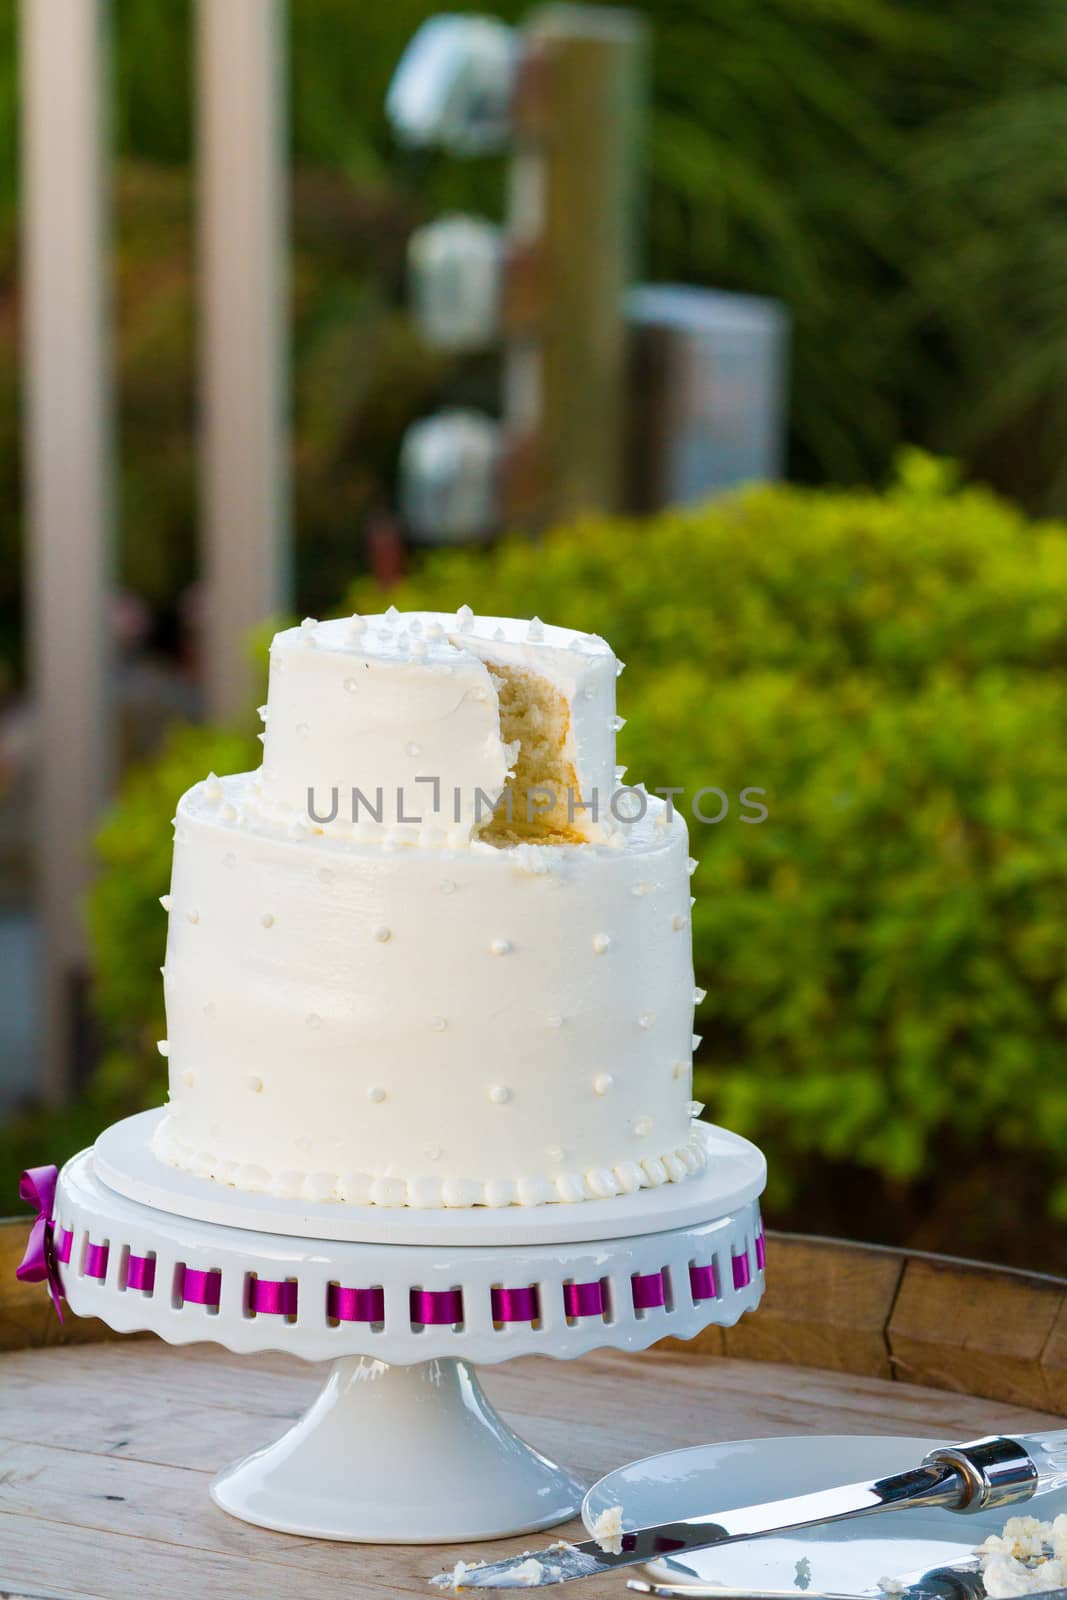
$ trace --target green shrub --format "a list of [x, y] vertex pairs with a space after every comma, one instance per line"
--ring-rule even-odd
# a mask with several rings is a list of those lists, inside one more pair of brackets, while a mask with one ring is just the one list
[[[1067, 869], [1067, 529], [1032, 523], [984, 492], [954, 490], [945, 469], [915, 455], [887, 495], [772, 489], [643, 522], [589, 521], [536, 542], [508, 541], [492, 552], [437, 551], [389, 599], [398, 606], [529, 614], [607, 635], [629, 666], [620, 684], [620, 759], [649, 786], [684, 785], [687, 795], [713, 784], [732, 798], [730, 813], [715, 827], [690, 821], [695, 877], [694, 939], [698, 982], [709, 991], [700, 1013], [699, 1091], [715, 1116], [765, 1145], [779, 1199], [830, 1164], [848, 1162], [890, 1186], [911, 1183], [957, 1157], [1042, 1161], [1067, 1202], [1067, 1087], [1062, 1070], [1067, 991], [1061, 945]], [[166, 887], [173, 801], [188, 782], [252, 759], [253, 743], [207, 732], [183, 732], [157, 766], [131, 780], [100, 837], [105, 873], [92, 902], [101, 1013], [124, 1045], [138, 1089], [158, 1094], [162, 920], [155, 899]], [[769, 818], [759, 826], [742, 823], [737, 798], [744, 787], [764, 788]], [[361, 581], [348, 598], [358, 611], [379, 609], [385, 598]]]

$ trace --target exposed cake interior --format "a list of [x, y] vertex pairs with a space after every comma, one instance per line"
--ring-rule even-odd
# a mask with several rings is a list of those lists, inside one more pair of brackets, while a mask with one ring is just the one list
[[507, 784], [491, 820], [480, 836], [483, 841], [504, 846], [517, 843], [585, 843], [584, 837], [575, 826], [571, 811], [579, 818], [582, 798], [573, 765], [567, 753], [570, 729], [570, 707], [564, 695], [549, 680], [527, 668], [493, 661], [487, 664], [498, 695], [501, 738], [514, 757]]

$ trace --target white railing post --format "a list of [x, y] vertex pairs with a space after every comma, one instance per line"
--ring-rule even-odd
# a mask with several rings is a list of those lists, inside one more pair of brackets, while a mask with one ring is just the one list
[[198, 0], [198, 149], [201, 340], [200, 346], [202, 542], [205, 602], [203, 646], [206, 708], [210, 716], [229, 717], [247, 709], [253, 684], [244, 649], [247, 629], [284, 606], [288, 588], [287, 265], [284, 49], [286, 10], [282, 0]]
[[104, 114], [102, 105], [104, 8], [96, 0], [22, 0], [20, 16], [23, 350], [28, 635], [36, 724], [36, 790], [32, 826], [37, 904], [42, 936], [41, 1091], [48, 1103], [61, 1102], [72, 1085], [85, 954], [80, 901], [89, 878], [91, 834], [112, 775], [109, 699], [108, 607], [112, 577], [111, 386], [107, 355], [106, 235], [103, 198]]

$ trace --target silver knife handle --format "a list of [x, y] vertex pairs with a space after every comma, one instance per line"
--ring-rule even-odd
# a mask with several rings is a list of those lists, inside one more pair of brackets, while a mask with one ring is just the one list
[[[971, 1513], [1028, 1500], [1049, 1488], [1067, 1482], [1067, 1433], [1023, 1436], [1016, 1439], [994, 1436], [934, 1450], [925, 1458], [926, 1462], [952, 1468], [958, 1473], [964, 1487], [963, 1497], [953, 1509]], [[1034, 1445], [1046, 1450], [1049, 1440], [1058, 1441], [1058, 1446], [1048, 1454], [1058, 1462], [1058, 1473], [1050, 1463], [1042, 1468]]]

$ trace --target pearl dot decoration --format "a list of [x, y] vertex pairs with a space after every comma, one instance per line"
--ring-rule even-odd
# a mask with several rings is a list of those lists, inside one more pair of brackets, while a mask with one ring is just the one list
[[689, 1067], [689, 1062], [680, 1059], [675, 1062], [673, 1066], [673, 1076], [675, 1080], [680, 1080], [687, 1074]]
[[275, 923], [275, 918], [272, 913], [268, 912], [262, 915], [260, 920], [261, 926], [265, 929], [269, 929], [273, 927]]
[[200, 919], [200, 914], [197, 909], [193, 908], [186, 912], [186, 920], [191, 924], [195, 925], [199, 923]]
[[379, 1104], [385, 1101], [387, 1096], [385, 1088], [379, 1085], [374, 1085], [369, 1088], [367, 1092], [367, 1098], [372, 1103]]
[[304, 738], [310, 737], [311, 729], [310, 725], [306, 722], [299, 722], [296, 726], [296, 732], [299, 737]]
[[596, 1094], [600, 1096], [607, 1095], [614, 1085], [614, 1078], [610, 1073], [604, 1072], [597, 1075], [593, 1081], [593, 1087]]
[[639, 1137], [646, 1137], [652, 1132], [653, 1126], [653, 1119], [648, 1116], [641, 1116], [634, 1121], [633, 1126], [634, 1134]]
[[195, 1072], [191, 1070], [187, 1070], [183, 1075], [183, 1081], [186, 1087], [193, 1088], [197, 1082]]
[[552, 1013], [546, 1019], [547, 1026], [552, 1029], [558, 1029], [562, 1027], [565, 1019], [557, 1013]]
[[374, 928], [373, 933], [373, 937], [377, 942], [382, 943], [388, 942], [391, 938], [391, 930], [388, 926], [380, 925]]
[[169, 1042], [165, 1039], [157, 1040], [157, 1049], [160, 1056], [166, 1058], [169, 1054]]
[[632, 889], [632, 894], [637, 897], [642, 897], [648, 894], [651, 890], [651, 886], [648, 882], [642, 881], [635, 884]]
[[441, 880], [438, 886], [440, 893], [448, 895], [454, 893], [456, 889], [456, 883], [452, 880], [447, 878]]
[[410, 758], [418, 757], [421, 753], [421, 747], [416, 741], [408, 741], [405, 747], [405, 752]]
[[642, 1012], [638, 1018], [638, 1024], [641, 1029], [648, 1030], [654, 1026], [656, 1019], [656, 1012]]
[[159, 902], [162, 908], [167, 912], [169, 912], [171, 908], [171, 897], [167, 894], [165, 894], [159, 898]]
[[430, 1026], [433, 1031], [442, 1032], [446, 1030], [447, 1026], [447, 1019], [441, 1016], [435, 1016], [430, 1019]]
[[355, 693], [358, 689], [358, 679], [349, 677], [343, 680], [343, 687], [346, 692], [351, 693]]
[[611, 946], [612, 941], [608, 934], [602, 932], [594, 935], [592, 942], [592, 948], [595, 954], [601, 955], [607, 952]]
[[676, 913], [672, 920], [672, 926], [675, 931], [682, 931], [687, 925], [687, 919], [685, 915], [681, 913]]
[[493, 954], [499, 956], [503, 956], [512, 953], [514, 947], [511, 941], [505, 938], [496, 938], [491, 941], [490, 949]]
[[503, 1105], [509, 1103], [512, 1098], [512, 1091], [509, 1087], [502, 1085], [492, 1085], [489, 1090], [489, 1100], [495, 1105]]
[[259, 1094], [263, 1092], [264, 1085], [261, 1077], [255, 1074], [250, 1074], [247, 1079], [247, 1086], [252, 1093]]

